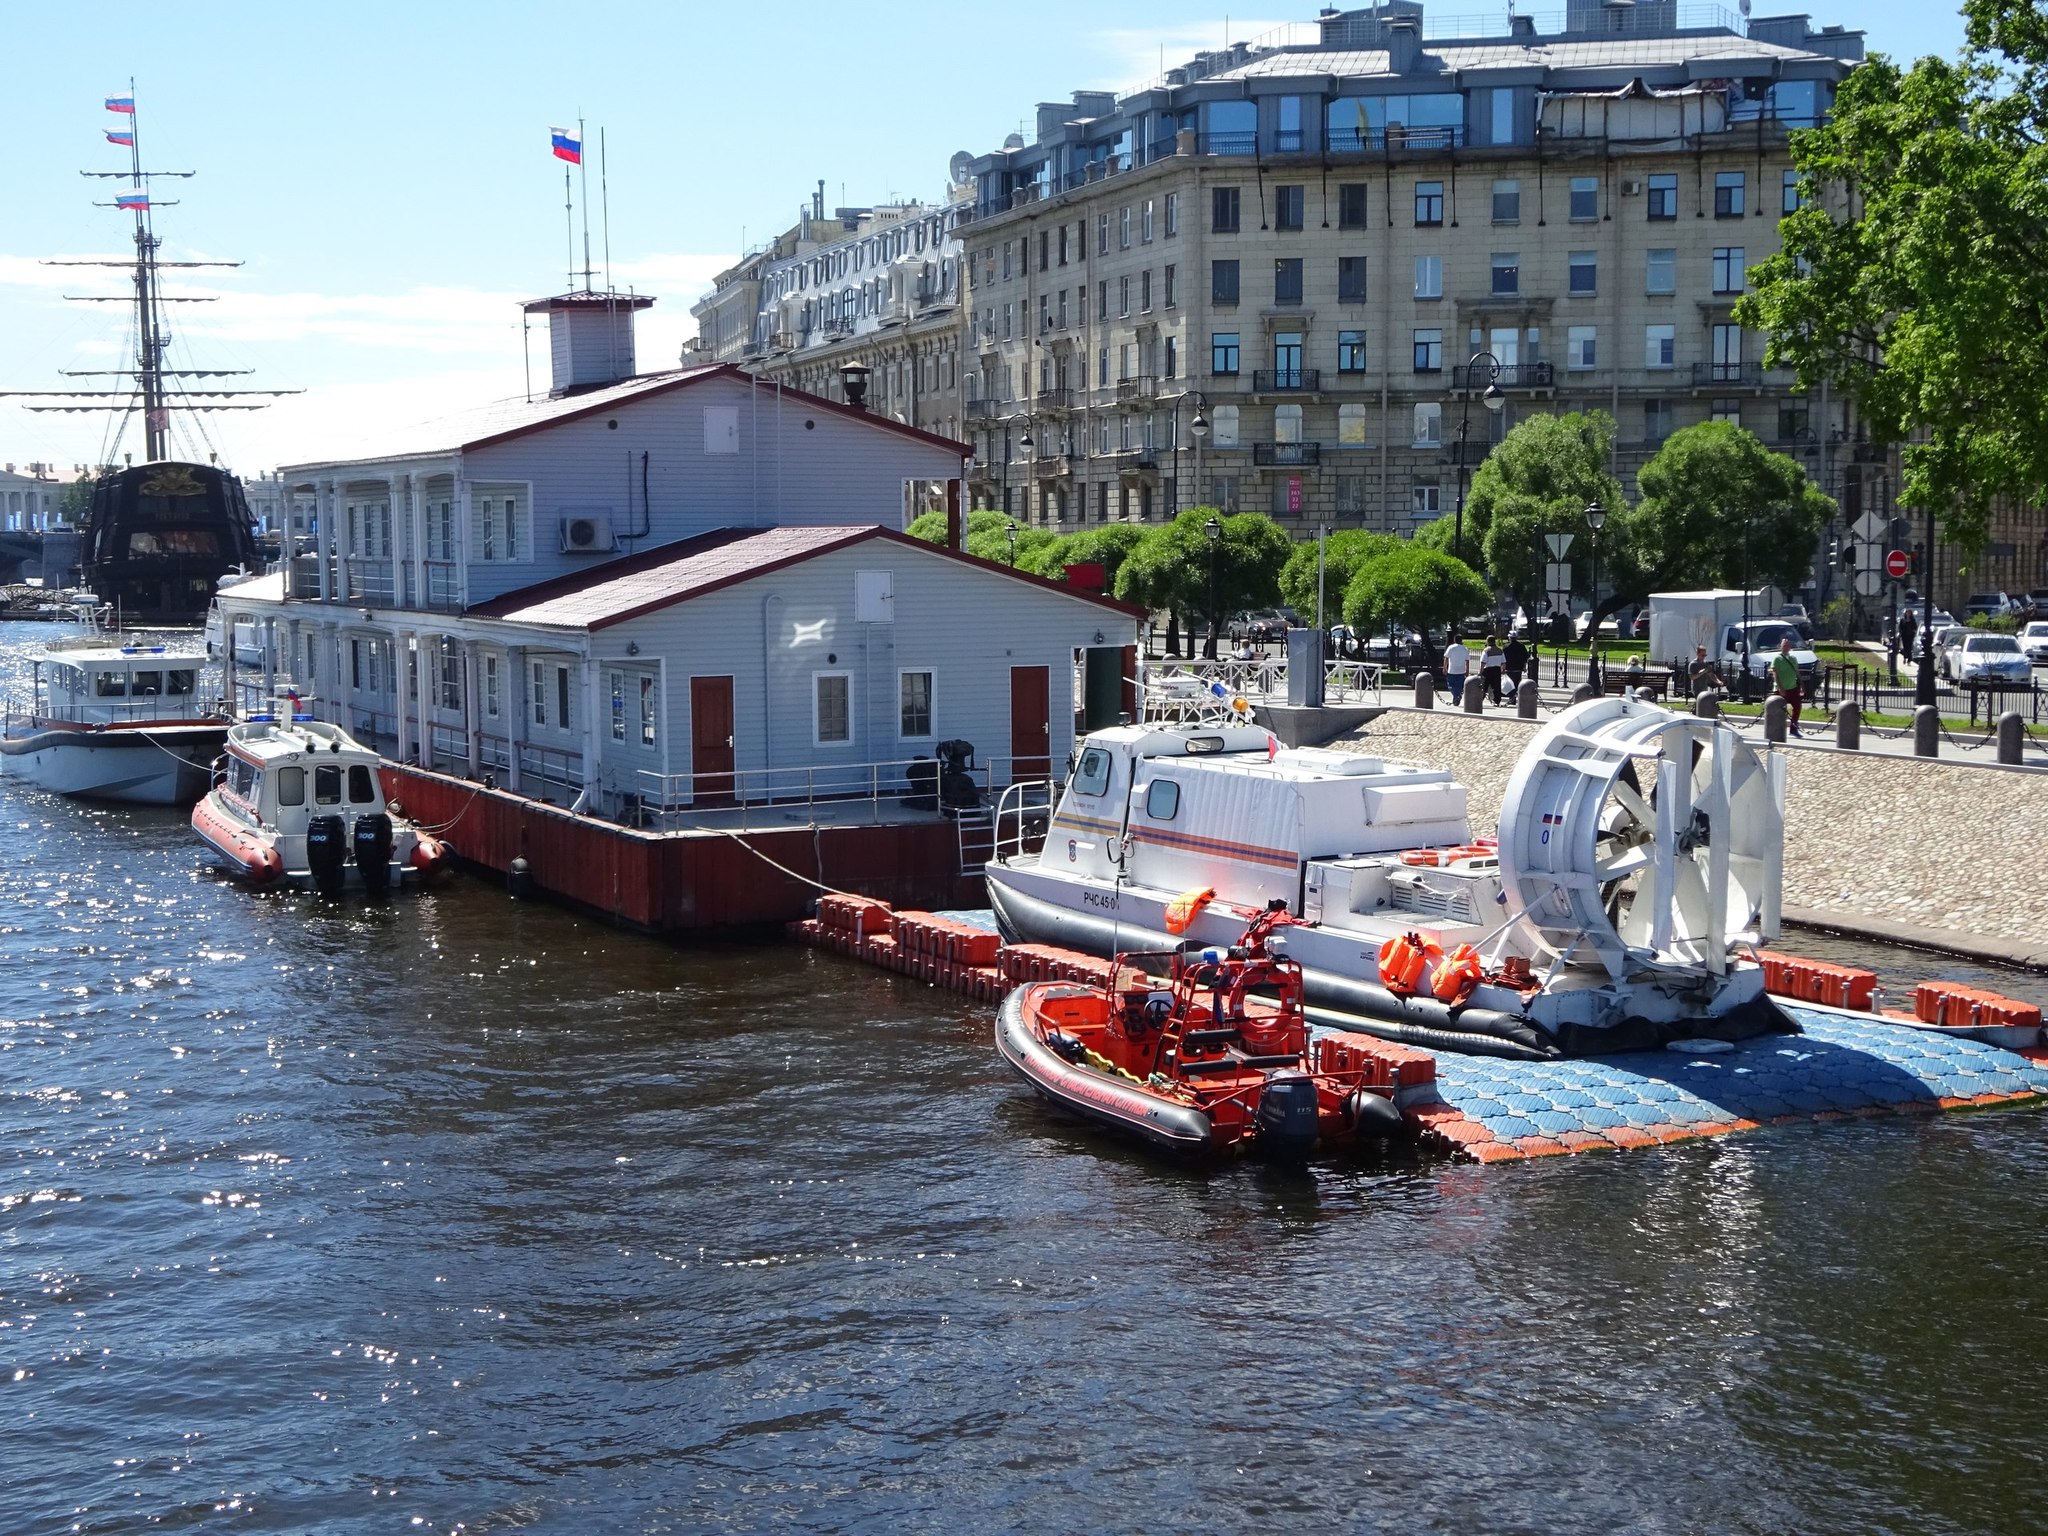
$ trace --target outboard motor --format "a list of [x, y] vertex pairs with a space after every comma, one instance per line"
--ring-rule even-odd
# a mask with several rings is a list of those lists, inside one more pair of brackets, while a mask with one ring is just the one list
[[974, 746], [969, 742], [958, 738], [937, 742], [935, 748], [941, 767], [938, 779], [940, 808], [947, 810], [971, 809], [979, 806], [981, 798], [979, 789], [972, 776]]
[[308, 865], [314, 885], [323, 895], [332, 896], [340, 893], [345, 883], [345, 869], [349, 851], [343, 818], [336, 813], [312, 817], [307, 824], [306, 840]]
[[931, 811], [939, 807], [940, 766], [936, 761], [920, 756], [907, 765], [905, 776], [911, 792], [903, 800], [908, 809]]
[[1257, 1135], [1254, 1145], [1258, 1155], [1270, 1162], [1298, 1164], [1307, 1161], [1319, 1135], [1317, 1090], [1313, 1079], [1304, 1073], [1286, 1072], [1270, 1075], [1261, 1094], [1255, 1116]]
[[1344, 1116], [1352, 1125], [1359, 1140], [1392, 1138], [1405, 1135], [1408, 1129], [1400, 1111], [1388, 1097], [1362, 1087], [1349, 1094], [1344, 1105]]
[[389, 815], [381, 813], [359, 815], [354, 822], [352, 841], [354, 858], [366, 891], [382, 891], [388, 887], [393, 839], [393, 827]]

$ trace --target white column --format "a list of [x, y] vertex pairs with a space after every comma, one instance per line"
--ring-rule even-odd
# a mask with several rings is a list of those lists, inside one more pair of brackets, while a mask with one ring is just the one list
[[421, 633], [417, 638], [418, 643], [416, 652], [417, 700], [420, 740], [419, 759], [423, 767], [435, 768], [432, 725], [435, 673], [438, 656], [438, 636]]
[[460, 642], [463, 683], [464, 720], [467, 751], [468, 771], [473, 777], [481, 771], [479, 728], [481, 712], [477, 695], [479, 668], [475, 641], [465, 638]]
[[314, 499], [314, 514], [317, 524], [314, 546], [317, 570], [317, 594], [320, 601], [326, 602], [334, 599], [330, 574], [330, 552], [333, 535], [333, 482], [315, 482]]
[[417, 608], [426, 607], [427, 557], [426, 507], [423, 488], [423, 477], [408, 474], [405, 478], [408, 524], [411, 534], [409, 557], [412, 571], [411, 606]]
[[454, 485], [454, 500], [455, 533], [452, 557], [456, 562], [456, 581], [457, 609], [466, 608], [470, 603], [469, 566], [471, 558], [471, 509], [469, 484], [461, 474], [458, 464]]
[[411, 756], [409, 738], [412, 715], [407, 667], [411, 632], [396, 632], [393, 638], [393, 690], [396, 717], [395, 726], [396, 740], [394, 754], [397, 761], [404, 762]]
[[583, 683], [584, 700], [583, 757], [583, 784], [572, 809], [581, 812], [595, 812], [601, 803], [599, 748], [601, 739], [601, 704], [598, 663], [591, 651], [592, 641], [587, 635], [583, 642], [580, 671]]
[[528, 663], [524, 647], [508, 646], [505, 651], [506, 686], [505, 703], [508, 707], [506, 722], [508, 766], [505, 788], [515, 792], [520, 790], [520, 766], [523, 747], [528, 738], [528, 723], [530, 715]]

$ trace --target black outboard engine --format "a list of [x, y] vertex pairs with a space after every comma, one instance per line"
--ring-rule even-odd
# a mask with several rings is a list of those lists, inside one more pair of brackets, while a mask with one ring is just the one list
[[1260, 1097], [1255, 1116], [1257, 1135], [1254, 1145], [1257, 1154], [1269, 1162], [1297, 1164], [1307, 1160], [1319, 1136], [1317, 1091], [1313, 1079], [1303, 1073], [1283, 1072], [1269, 1076]]
[[366, 891], [381, 891], [388, 888], [393, 840], [393, 825], [387, 813], [359, 815], [354, 822], [352, 842], [354, 858]]
[[937, 810], [939, 803], [940, 766], [936, 761], [919, 756], [906, 767], [905, 776], [911, 792], [903, 800], [907, 808], [928, 811]]
[[980, 791], [972, 776], [974, 747], [970, 741], [950, 739], [936, 743], [935, 750], [941, 765], [938, 781], [940, 808], [947, 810], [972, 809], [981, 804]]
[[343, 818], [336, 813], [312, 817], [308, 823], [306, 837], [308, 867], [315, 887], [324, 895], [332, 896], [340, 893], [345, 883], [345, 869], [349, 851]]

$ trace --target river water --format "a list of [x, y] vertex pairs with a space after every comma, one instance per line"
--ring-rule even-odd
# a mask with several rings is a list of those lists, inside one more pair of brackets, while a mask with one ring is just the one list
[[[0, 1532], [858, 1530], [1936, 1532], [2037, 1530], [2044, 1269], [2048, 1269], [2048, 1115], [2023, 1111], [1851, 1123], [1484, 1169], [1439, 1162], [1183, 1175], [1054, 1119], [998, 1066], [988, 1009], [828, 956], [773, 945], [680, 947], [625, 935], [466, 877], [382, 906], [248, 894], [207, 871], [178, 813], [62, 803], [0, 779]], [[0, 630], [0, 668], [48, 631]], [[1895, 976], [1943, 971], [1941, 962], [1886, 955]]]

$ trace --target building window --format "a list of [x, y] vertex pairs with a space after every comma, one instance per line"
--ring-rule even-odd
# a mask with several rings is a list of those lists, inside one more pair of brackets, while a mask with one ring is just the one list
[[1711, 403], [1710, 420], [1737, 425], [1741, 425], [1741, 403], [1739, 399], [1729, 398], [1716, 398]]
[[1164, 200], [1163, 216], [1165, 236], [1170, 237], [1177, 235], [1178, 229], [1178, 193], [1166, 193]]
[[1740, 171], [1723, 171], [1715, 174], [1714, 209], [1716, 218], [1741, 217], [1745, 211], [1745, 173]]
[[1593, 326], [1574, 326], [1567, 329], [1566, 363], [1567, 369], [1577, 371], [1589, 370], [1595, 367], [1596, 345], [1596, 332]]
[[1650, 400], [1644, 402], [1644, 428], [1645, 440], [1652, 444], [1661, 444], [1672, 434], [1673, 412], [1670, 401]]
[[1444, 209], [1443, 183], [1439, 181], [1417, 181], [1414, 186], [1414, 222], [1416, 226], [1439, 226], [1443, 223]]
[[1520, 191], [1518, 179], [1503, 179], [1493, 181], [1492, 202], [1492, 221], [1496, 224], [1518, 224], [1520, 215]]
[[1177, 338], [1170, 335], [1164, 338], [1164, 355], [1163, 376], [1167, 379], [1175, 379], [1178, 375], [1178, 357]]
[[1514, 252], [1494, 252], [1491, 257], [1491, 293], [1497, 296], [1513, 296], [1519, 293], [1519, 254]]
[[1746, 252], [1744, 247], [1714, 248], [1712, 260], [1712, 287], [1715, 294], [1741, 293], [1746, 285]]
[[1109, 318], [1108, 284], [1106, 279], [1098, 282], [1097, 304], [1096, 308], [1098, 321], [1105, 321]]
[[1597, 254], [1592, 251], [1571, 251], [1569, 255], [1569, 293], [1574, 296], [1591, 296], [1597, 292]]
[[1742, 370], [1743, 340], [1741, 326], [1727, 323], [1714, 324], [1711, 331], [1712, 363], [1712, 378], [1718, 382], [1740, 381]]
[[1368, 222], [1368, 185], [1363, 183], [1348, 183], [1339, 185], [1339, 229], [1356, 229], [1366, 227]]
[[1063, 288], [1057, 291], [1056, 318], [1056, 324], [1058, 328], [1065, 329], [1068, 323], [1068, 296], [1069, 290]]
[[1127, 205], [1118, 210], [1118, 241], [1119, 249], [1128, 250], [1131, 246], [1132, 209]]
[[1240, 262], [1234, 259], [1212, 261], [1212, 303], [1234, 305], [1239, 302], [1239, 288]]
[[1240, 370], [1240, 333], [1212, 333], [1212, 374], [1222, 376], [1236, 376]]
[[1338, 444], [1344, 447], [1364, 447], [1367, 443], [1366, 427], [1367, 413], [1365, 405], [1355, 402], [1348, 402], [1340, 405], [1338, 415]]
[[610, 726], [612, 739], [623, 742], [626, 738], [627, 719], [626, 714], [627, 705], [624, 672], [614, 670], [609, 673], [610, 701]]
[[1787, 170], [1782, 173], [1781, 212], [1787, 214], [1797, 211], [1803, 204], [1800, 189], [1800, 173], [1795, 170]]
[[1303, 288], [1303, 259], [1297, 258], [1277, 258], [1274, 263], [1274, 301], [1276, 305], [1297, 305], [1302, 302]]
[[1414, 372], [1439, 372], [1442, 366], [1442, 333], [1440, 329], [1416, 329], [1413, 334]]
[[1300, 444], [1303, 440], [1303, 408], [1297, 404], [1284, 404], [1275, 408], [1274, 418], [1274, 439], [1277, 444]]
[[1097, 216], [1097, 229], [1096, 252], [1097, 256], [1106, 255], [1109, 250], [1109, 216], [1105, 213]]
[[1163, 307], [1170, 309], [1176, 307], [1176, 268], [1174, 264], [1166, 264], [1163, 269], [1162, 283], [1163, 291]]
[[1120, 381], [1134, 377], [1131, 363], [1132, 347], [1130, 343], [1119, 344], [1118, 353], [1118, 369], [1117, 376]]
[[1338, 333], [1338, 372], [1343, 373], [1365, 373], [1367, 365], [1366, 331], [1361, 330], [1343, 330]]
[[1645, 327], [1645, 368], [1653, 370], [1667, 370], [1675, 367], [1675, 327], [1670, 324], [1653, 324]]
[[1239, 481], [1236, 475], [1215, 475], [1210, 477], [1208, 504], [1227, 514], [1237, 512], [1239, 508]]
[[1281, 230], [1297, 231], [1303, 229], [1305, 213], [1305, 189], [1301, 184], [1278, 185], [1275, 189], [1275, 226]]
[[1413, 409], [1413, 446], [1433, 448], [1441, 446], [1441, 402], [1425, 401], [1415, 405]]
[[1235, 405], [1223, 405], [1215, 408], [1211, 415], [1212, 440], [1216, 448], [1236, 448], [1240, 445], [1239, 424], [1239, 408]]
[[1237, 233], [1240, 227], [1240, 189], [1236, 187], [1218, 187], [1212, 189], [1212, 213], [1211, 228], [1213, 233]]
[[842, 672], [814, 672], [814, 745], [846, 744], [851, 742], [850, 701], [850, 673]]
[[[1038, 235], [1038, 241], [1037, 270], [1041, 273], [1047, 272], [1049, 265], [1049, 231], [1041, 230]], [[864, 298], [866, 290], [864, 286], [863, 291]]]
[[484, 707], [486, 716], [495, 720], [501, 714], [501, 687], [500, 662], [498, 656], [486, 654], [483, 659]]
[[1119, 292], [1119, 307], [1118, 312], [1120, 317], [1128, 317], [1131, 312], [1131, 283], [1129, 275], [1118, 278]]
[[1154, 236], [1155, 202], [1148, 198], [1141, 204], [1140, 219], [1140, 243], [1152, 243]]
[[569, 729], [572, 717], [570, 703], [570, 669], [565, 665], [559, 665], [554, 669], [555, 677], [556, 710], [558, 723], [565, 730]]
[[1336, 511], [1340, 514], [1360, 515], [1365, 511], [1366, 499], [1366, 476], [1350, 474], [1336, 477]]
[[1362, 304], [1367, 302], [1367, 258], [1363, 256], [1341, 256], [1338, 262], [1338, 297], [1340, 302]]
[[1443, 261], [1440, 255], [1423, 255], [1414, 258], [1414, 297], [1419, 300], [1441, 299], [1443, 291]]
[[1069, 229], [1063, 222], [1058, 228], [1057, 265], [1062, 266], [1067, 265], [1069, 260]]
[[445, 711], [458, 712], [463, 709], [462, 684], [462, 660], [457, 641], [444, 637], [438, 644], [438, 672], [440, 705]]
[[543, 726], [548, 724], [546, 681], [546, 669], [544, 663], [536, 662], [531, 665], [531, 706], [532, 724]]
[[1146, 269], [1140, 273], [1140, 292], [1139, 309], [1141, 313], [1149, 313], [1152, 308], [1152, 273], [1150, 269]]
[[1570, 179], [1569, 202], [1569, 219], [1574, 222], [1585, 222], [1598, 220], [1599, 182], [1597, 177], [1574, 177]]
[[642, 745], [651, 746], [656, 743], [657, 735], [655, 678], [650, 675], [643, 674], [638, 679], [640, 715], [640, 737]]
[[929, 670], [907, 670], [899, 673], [899, 737], [906, 739], [920, 739], [933, 737], [935, 673]]
[[1677, 216], [1678, 179], [1674, 174], [1656, 174], [1648, 177], [1647, 218], [1653, 221], [1675, 220]]
[[1491, 90], [1491, 142], [1496, 145], [1506, 145], [1514, 142], [1514, 105], [1515, 93], [1512, 87], [1496, 87]]
[[1646, 251], [1646, 293], [1650, 295], [1670, 295], [1676, 292], [1676, 248], [1653, 248]]
[[1417, 522], [1433, 520], [1441, 515], [1440, 490], [1439, 485], [1426, 483], [1413, 486], [1411, 494], [1411, 516]]
[[1283, 96], [1278, 99], [1274, 147], [1277, 152], [1292, 153], [1304, 149], [1302, 122], [1302, 98], [1298, 96]]

